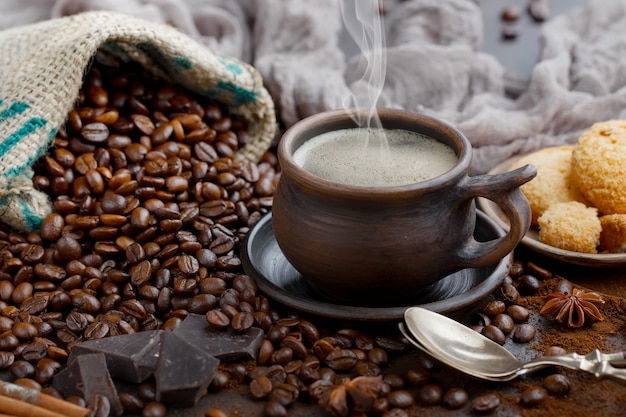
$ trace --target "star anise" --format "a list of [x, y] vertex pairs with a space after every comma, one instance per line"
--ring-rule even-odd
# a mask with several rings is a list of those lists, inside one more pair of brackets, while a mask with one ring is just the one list
[[581, 327], [586, 323], [593, 323], [604, 320], [598, 308], [598, 307], [604, 304], [604, 301], [598, 293], [574, 288], [571, 295], [567, 292], [557, 292], [550, 294], [545, 297], [548, 300], [541, 310], [539, 314], [554, 318], [557, 322], [565, 324], [571, 328], [577, 328]]
[[[352, 412], [357, 413], [366, 413], [379, 396], [382, 389], [382, 376], [372, 377], [361, 376], [353, 379], [345, 378], [340, 385], [327, 386], [319, 396], [319, 404], [323, 406], [328, 412], [336, 416], [344, 417], [348, 415]], [[317, 385], [313, 391], [317, 391], [321, 387]]]

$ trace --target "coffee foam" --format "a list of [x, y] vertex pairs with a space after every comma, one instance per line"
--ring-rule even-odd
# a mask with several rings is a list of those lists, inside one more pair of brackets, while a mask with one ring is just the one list
[[294, 161], [307, 171], [315, 175], [338, 183], [370, 187], [406, 185], [430, 179], [447, 172], [456, 164], [458, 157], [451, 147], [427, 136], [400, 129], [364, 129], [355, 128], [327, 132], [309, 140], [297, 149], [293, 156]]

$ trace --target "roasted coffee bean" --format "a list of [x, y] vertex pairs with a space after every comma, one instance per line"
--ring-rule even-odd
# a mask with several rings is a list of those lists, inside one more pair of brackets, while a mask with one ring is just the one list
[[550, 8], [550, 4], [548, 0], [530, 0], [528, 4], [528, 11], [532, 18], [537, 22], [542, 22], [546, 20], [550, 17], [551, 12]]
[[519, 305], [511, 305], [507, 307], [506, 313], [512, 318], [514, 322], [519, 323], [525, 322], [528, 318], [530, 314], [526, 308]]
[[494, 295], [497, 299], [503, 302], [508, 305], [515, 303], [519, 297], [519, 293], [517, 289], [511, 284], [504, 283], [495, 290]]
[[30, 362], [26, 360], [21, 359], [19, 360], [15, 360], [11, 366], [9, 367], [9, 371], [15, 379], [24, 378], [30, 378], [34, 376], [35, 370], [35, 366]]
[[481, 307], [480, 311], [484, 314], [489, 317], [493, 317], [504, 312], [506, 308], [506, 304], [502, 301], [498, 300], [493, 300]]
[[[494, 325], [487, 325], [482, 329], [481, 334], [485, 336], [498, 344], [503, 345], [506, 341], [505, 335], [502, 330]], [[515, 332], [513, 337], [515, 338]], [[517, 329], [514, 331], [517, 332]]]
[[258, 399], [266, 398], [272, 390], [272, 382], [266, 376], [262, 375], [253, 380], [250, 384], [249, 388], [252, 396]]
[[402, 341], [396, 338], [390, 337], [381, 336], [377, 336], [374, 340], [374, 345], [385, 350], [390, 353], [394, 353], [395, 354], [403, 352], [405, 350], [406, 346]]
[[520, 396], [520, 404], [524, 407], [533, 407], [537, 406], [544, 401], [547, 396], [547, 390], [541, 387], [530, 387], [523, 391]]
[[501, 18], [505, 21], [517, 21], [520, 17], [521, 13], [521, 9], [519, 7], [515, 7], [511, 6], [512, 7], [506, 7], [502, 10], [501, 14]]
[[254, 317], [249, 313], [244, 312], [240, 312], [235, 314], [231, 321], [231, 326], [234, 331], [239, 332], [245, 332], [251, 328], [254, 324]]
[[288, 417], [288, 412], [286, 407], [280, 403], [276, 401], [269, 401], [264, 404], [263, 410], [263, 417]]
[[13, 364], [15, 360], [15, 356], [13, 352], [5, 351], [0, 351], [0, 369], [4, 369], [9, 367]]
[[297, 401], [299, 397], [299, 392], [296, 386], [286, 383], [281, 383], [273, 389], [269, 395], [270, 402], [276, 402], [286, 407], [291, 405]]
[[218, 409], [212, 408], [213, 409], [206, 410], [204, 416], [205, 417], [230, 417], [226, 413]]
[[[438, 404], [442, 401], [443, 394], [443, 390], [440, 385], [430, 383], [421, 387], [417, 395], [417, 399], [419, 403], [423, 405], [430, 406]], [[389, 405], [393, 405], [391, 401]], [[406, 408], [405, 406], [400, 408]]]
[[138, 398], [130, 393], [123, 392], [118, 395], [121, 404], [125, 411], [129, 413], [136, 414], [141, 413], [141, 412], [145, 405], [143, 401]]
[[163, 404], [156, 401], [153, 401], [146, 404], [142, 411], [141, 417], [166, 417], [167, 407]]
[[156, 385], [153, 381], [148, 381], [140, 384], [137, 390], [137, 394], [139, 399], [145, 402], [150, 402], [155, 401], [156, 397]]
[[506, 335], [512, 332], [515, 326], [514, 321], [509, 315], [502, 313], [497, 315], [492, 319], [491, 324], [497, 327]]
[[217, 329], [225, 329], [230, 323], [230, 319], [222, 311], [213, 309], [208, 311], [205, 316], [209, 325], [210, 326]]
[[548, 270], [532, 262], [528, 262], [525, 267], [526, 273], [533, 276], [542, 281], [552, 278], [553, 274]]
[[564, 375], [560, 374], [553, 374], [544, 378], [543, 382], [543, 386], [548, 393], [559, 396], [566, 395], [570, 392], [571, 388], [571, 383], [569, 379]]
[[464, 389], [458, 388], [451, 388], [443, 394], [442, 402], [444, 406], [449, 409], [458, 409], [464, 406], [468, 402], [469, 398], [468, 393]]
[[532, 275], [527, 274], [521, 276], [518, 280], [518, 287], [519, 292], [523, 295], [533, 295], [537, 293], [540, 287], [540, 282], [537, 278]]
[[94, 122], [83, 126], [81, 129], [81, 137], [89, 142], [96, 143], [105, 142], [109, 135], [109, 130], [107, 126], [103, 123], [99, 122]]
[[383, 349], [379, 348], [372, 348], [367, 354], [367, 356], [368, 360], [374, 363], [379, 366], [383, 367], [387, 365], [388, 363], [388, 356], [387, 352]]
[[33, 324], [25, 322], [18, 322], [13, 326], [12, 330], [13, 334], [21, 340], [30, 340], [37, 336], [37, 328]]
[[[403, 390], [396, 390], [398, 391], [393, 391], [386, 397], [390, 407], [404, 409], [411, 407], [416, 402], [413, 396], [409, 391]], [[439, 403], [441, 396], [441, 389], [438, 385], [430, 384], [421, 388], [418, 394], [418, 398], [423, 405], [433, 405]]]
[[500, 400], [498, 396], [494, 394], [486, 394], [480, 396], [473, 399], [471, 403], [471, 409], [475, 412], [481, 414], [488, 414], [494, 411], [498, 408], [500, 404]]
[[511, 23], [507, 23], [501, 26], [501, 35], [503, 39], [508, 40], [516, 39], [519, 35], [519, 27], [515, 24]]
[[536, 328], [529, 324], [524, 323], [517, 326], [513, 332], [512, 338], [514, 342], [523, 343], [527, 343], [531, 341], [535, 336], [536, 332]]
[[93, 417], [105, 417], [109, 416], [111, 412], [111, 408], [110, 401], [105, 395], [97, 394], [92, 394], [88, 400], [86, 405], [92, 412]]
[[430, 382], [432, 378], [431, 374], [426, 371], [413, 369], [409, 369], [407, 373], [407, 377], [408, 381], [411, 385], [417, 386], [421, 386], [426, 384]]
[[550, 346], [545, 350], [544, 355], [547, 356], [558, 356], [567, 354], [567, 350], [559, 346]]

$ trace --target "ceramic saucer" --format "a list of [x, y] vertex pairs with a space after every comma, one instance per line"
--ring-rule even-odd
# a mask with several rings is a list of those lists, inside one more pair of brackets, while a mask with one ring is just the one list
[[[269, 297], [284, 305], [305, 313], [340, 320], [378, 322], [402, 320], [405, 309], [411, 306], [418, 306], [441, 313], [450, 314], [470, 307], [489, 295], [504, 279], [508, 271], [511, 254], [503, 258], [497, 263], [483, 268], [470, 268], [451, 274], [429, 287], [409, 305], [403, 305], [384, 307], [369, 307], [342, 305], [334, 302], [316, 291], [286, 259], [280, 249], [274, 237], [270, 213], [261, 219], [248, 233], [242, 247], [241, 258], [245, 272], [255, 280], [259, 288]], [[503, 235], [504, 231], [491, 219], [478, 210], [476, 226], [474, 233], [476, 240], [489, 240]]]

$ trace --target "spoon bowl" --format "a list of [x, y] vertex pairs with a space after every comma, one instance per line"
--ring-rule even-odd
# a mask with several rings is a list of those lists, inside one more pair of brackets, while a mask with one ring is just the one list
[[573, 353], [560, 356], [545, 356], [526, 363], [519, 360], [507, 349], [461, 323], [427, 309], [416, 307], [411, 307], [405, 311], [404, 317], [407, 329], [400, 323], [400, 329], [411, 343], [441, 362], [466, 374], [482, 379], [496, 381], [506, 381], [539, 369], [554, 365], [590, 372], [597, 376], [609, 376], [619, 379], [626, 379], [626, 369], [613, 368], [612, 364], [626, 365], [626, 352], [607, 354], [594, 350], [585, 355]]

